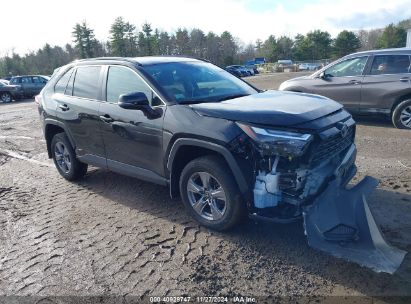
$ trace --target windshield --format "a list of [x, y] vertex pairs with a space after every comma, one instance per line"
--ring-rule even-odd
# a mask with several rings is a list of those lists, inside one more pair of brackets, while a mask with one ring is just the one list
[[215, 102], [257, 93], [255, 89], [231, 74], [209, 63], [193, 61], [181, 62], [163, 63], [146, 66], [143, 68], [149, 75], [154, 83], [160, 87], [170, 100], [181, 104], [209, 102]]

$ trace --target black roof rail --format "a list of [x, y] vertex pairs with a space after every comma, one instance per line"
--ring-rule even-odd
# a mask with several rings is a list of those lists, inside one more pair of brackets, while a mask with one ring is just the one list
[[75, 62], [93, 61], [107, 61], [114, 60], [125, 61], [136, 64], [141, 65], [140, 63], [133, 58], [123, 57], [96, 57], [94, 58], [88, 58], [76, 60]]
[[[183, 58], [187, 58], [199, 60], [201, 61], [210, 63], [210, 61], [204, 58], [193, 56], [181, 54], [177, 54], [179, 55], [154, 55], [150, 57], [172, 57]], [[151, 56], [146, 56], [149, 57]]]

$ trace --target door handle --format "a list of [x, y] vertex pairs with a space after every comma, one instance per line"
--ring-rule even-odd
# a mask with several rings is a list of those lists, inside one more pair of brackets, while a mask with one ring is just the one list
[[361, 84], [361, 82], [357, 80], [351, 80], [347, 83], [356, 85], [358, 84]]
[[99, 116], [102, 121], [106, 123], [110, 123], [114, 121], [108, 114], [104, 114], [106, 115]]
[[408, 77], [404, 77], [400, 78], [401, 83], [402, 82], [406, 82], [410, 81], [410, 78]]
[[69, 107], [65, 104], [60, 104], [58, 107], [63, 111], [68, 111], [69, 109]]

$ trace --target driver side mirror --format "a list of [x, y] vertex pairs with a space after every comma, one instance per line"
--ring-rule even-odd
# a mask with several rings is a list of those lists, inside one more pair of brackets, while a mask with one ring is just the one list
[[325, 80], [329, 79], [330, 77], [330, 75], [328, 74], [324, 71], [322, 72], [318, 75], [318, 78]]
[[144, 110], [148, 108], [146, 107], [150, 107], [148, 99], [146, 95], [142, 92], [131, 92], [133, 93], [129, 93], [120, 95], [119, 99], [118, 104], [121, 108], [133, 110]]
[[142, 111], [145, 116], [149, 119], [154, 119], [162, 117], [163, 110], [160, 108], [152, 108], [148, 99], [146, 95], [142, 92], [131, 92], [131, 93], [119, 95], [119, 99], [118, 104], [121, 108], [125, 109], [134, 110], [138, 110]]

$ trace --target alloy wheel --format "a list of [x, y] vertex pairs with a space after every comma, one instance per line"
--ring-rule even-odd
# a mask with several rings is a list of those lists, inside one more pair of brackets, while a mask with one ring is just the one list
[[226, 196], [225, 192], [218, 180], [208, 172], [196, 172], [188, 179], [187, 186], [187, 192], [189, 201], [195, 212], [203, 218], [210, 221], [218, 221], [223, 217], [227, 209]]
[[11, 98], [10, 94], [6, 93], [2, 93], [4, 94], [1, 94], [0, 98], [2, 101], [8, 103], [6, 102], [11, 102]]
[[57, 142], [55, 145], [55, 152], [54, 150], [55, 158], [57, 164], [62, 171], [67, 174], [70, 172], [72, 165], [70, 155], [68, 150], [66, 146], [61, 142]]
[[411, 128], [411, 105], [406, 107], [405, 107], [402, 111], [400, 115], [400, 120], [403, 126], [409, 128]]

